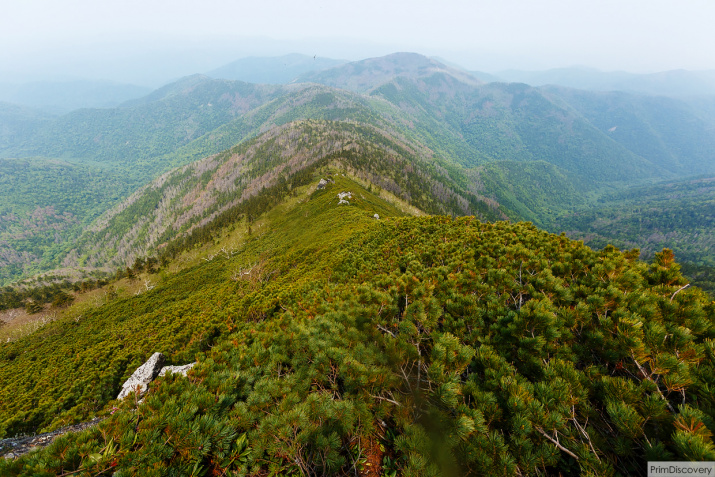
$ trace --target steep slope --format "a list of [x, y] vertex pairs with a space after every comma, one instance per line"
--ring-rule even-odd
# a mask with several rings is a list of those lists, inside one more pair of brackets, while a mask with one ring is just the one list
[[431, 148], [467, 166], [472, 166], [498, 160], [547, 161], [570, 173], [579, 175], [586, 185], [626, 183], [686, 176], [700, 173], [713, 167], [712, 154], [715, 132], [706, 110], [676, 99], [639, 96], [622, 93], [602, 93], [554, 88], [534, 88], [521, 84], [481, 83], [465, 72], [416, 54], [395, 54], [347, 64], [304, 78], [331, 86], [360, 92], [385, 99], [401, 109], [410, 120], [410, 131]]
[[614, 92], [606, 93], [596, 93], [563, 88], [550, 87], [544, 90], [563, 99], [581, 114], [592, 124], [615, 141], [661, 168], [680, 176], [695, 175], [715, 171], [715, 127], [711, 116], [701, 115], [689, 104], [673, 98], [645, 96]]
[[[317, 74], [312, 79], [344, 88], [308, 83], [278, 86], [256, 85], [195, 75], [166, 86], [145, 97], [111, 110], [82, 110], [56, 119], [36, 119], [11, 125], [0, 155], [40, 155], [71, 157], [85, 164], [102, 164], [102, 174], [111, 173], [123, 196], [114, 201], [99, 201], [106, 209], [164, 172], [213, 155], [293, 121], [308, 119], [357, 122], [407, 145], [442, 175], [455, 195], [448, 200], [471, 203], [467, 208], [450, 204], [431, 210], [459, 214], [468, 209], [483, 215], [530, 221], [547, 227], [554, 214], [588, 202], [605, 190], [713, 170], [714, 131], [705, 106], [696, 111], [692, 106], [674, 100], [571, 91], [551, 88], [539, 89], [517, 84], [482, 84], [464, 72], [416, 54], [395, 54], [340, 66]], [[89, 174], [76, 189], [63, 191], [77, 202], [72, 224], [41, 223], [36, 232], [53, 237], [52, 241], [24, 241], [19, 247], [2, 252], [18, 263], [6, 280], [43, 267], [97, 263], [98, 250], [71, 253], [78, 225], [96, 218], [96, 203], [89, 203], [95, 175]], [[117, 244], [132, 229], [142, 219], [138, 214], [123, 225]], [[37, 160], [37, 165], [47, 164], [43, 177], [51, 177], [53, 166]], [[129, 246], [127, 258], [142, 251]], [[27, 197], [18, 197], [15, 205], [31, 202]], [[12, 208], [13, 190], [9, 190], [8, 206]], [[490, 206], [477, 208], [473, 200]], [[32, 263], [21, 265], [24, 256]], [[410, 193], [408, 201], [420, 194]]]
[[349, 63], [320, 72], [304, 75], [298, 78], [297, 82], [315, 82], [334, 87], [362, 93], [370, 92], [374, 88], [400, 77], [405, 78], [412, 78], [428, 76], [438, 72], [446, 73], [467, 84], [475, 85], [482, 83], [465, 71], [452, 67], [447, 66], [437, 61], [415, 53], [395, 53], [382, 57], [372, 58]]
[[[612, 248], [597, 253], [563, 236], [548, 235], [528, 224], [482, 223], [472, 218], [426, 217], [398, 218], [399, 212], [356, 183], [335, 174], [335, 183], [312, 193], [303, 188], [295, 199], [267, 212], [263, 228], [247, 237], [241, 222], [223, 231], [215, 243], [193, 251], [204, 257], [176, 272], [141, 277], [156, 284], [136, 295], [118, 281], [119, 295], [68, 313], [29, 338], [0, 344], [0, 435], [48, 429], [96, 415], [109, 417], [99, 428], [60, 439], [46, 449], [15, 460], [0, 460], [2, 475], [56, 475], [66, 473], [141, 475], [151, 469], [158, 474], [206, 475], [227, 473], [337, 475], [374, 472], [413, 476], [550, 474], [643, 475], [646, 462], [659, 456], [685, 460], [711, 460], [715, 450], [709, 430], [714, 414], [713, 303], [696, 289], [686, 288], [670, 253], [662, 252], [650, 266]], [[199, 360], [187, 378], [168, 375], [155, 381], [145, 400], [113, 401], [121, 383], [154, 351], [164, 351], [172, 365]], [[337, 192], [350, 191], [355, 199], [348, 205], [338, 205]]]
[[331, 165], [384, 190], [408, 204], [428, 212], [459, 215], [477, 215], [485, 219], [506, 218], [495, 202], [473, 191], [465, 190], [434, 162], [430, 151], [416, 143], [407, 143], [383, 130], [363, 123], [308, 120], [288, 123], [274, 128], [221, 154], [211, 156], [163, 175], [137, 192], [99, 219], [84, 236], [72, 244], [63, 265], [115, 266], [132, 263], [135, 258], [152, 254], [178, 237], [187, 235], [221, 217], [257, 214], [255, 208], [266, 207], [290, 193], [292, 189], [301, 185], [319, 168]]
[[504, 212], [513, 220], [529, 220], [539, 227], [556, 232], [560, 231], [553, 224], [554, 219], [563, 214], [565, 210], [573, 210], [588, 203], [588, 197], [580, 186], [581, 181], [575, 175], [567, 173], [550, 163], [542, 161], [523, 162], [511, 161], [497, 161], [477, 168], [468, 172], [475, 182], [482, 184], [481, 189], [496, 201]]
[[38, 128], [32, 136], [25, 137], [0, 151], [3, 157], [24, 157], [33, 155], [113, 162], [128, 165], [169, 153], [238, 116], [270, 100], [281, 92], [278, 87], [264, 86], [199, 77], [190, 77], [156, 91], [144, 100], [138, 100], [122, 108], [106, 109], [84, 109], [67, 114]]
[[173, 152], [158, 158], [157, 162], [178, 166], [223, 151], [248, 138], [265, 132], [276, 126], [280, 126], [292, 121], [306, 119], [329, 120], [348, 120], [357, 121], [385, 129], [393, 129], [396, 125], [405, 123], [409, 121], [399, 109], [387, 103], [346, 91], [315, 84], [286, 85], [281, 95], [263, 105], [245, 113]]
[[635, 181], [667, 174], [663, 169], [632, 153], [608, 137], [571, 109], [544, 96], [539, 90], [518, 84], [492, 84], [474, 87], [460, 82], [448, 75], [436, 73], [431, 76], [415, 79], [400, 78], [373, 90], [371, 94], [378, 95], [399, 106], [422, 124], [422, 129], [437, 131], [433, 123], [442, 123], [442, 131], [447, 127], [450, 134], [435, 139], [454, 144], [462, 143], [461, 151], [455, 151], [461, 164], [472, 166], [497, 160], [546, 161], [581, 178], [589, 185]]
[[22, 159], [0, 159], [0, 285], [13, 282], [20, 278], [47, 271], [60, 266], [59, 260], [65, 248], [71, 245], [91, 222], [134, 190], [133, 184], [122, 179], [121, 171], [91, 165], [73, 164], [58, 160]]
[[[679, 261], [693, 267], [710, 268], [709, 276], [715, 268], [715, 177], [707, 176], [689, 180], [668, 182], [620, 191], [605, 195], [589, 207], [578, 207], [568, 213], [559, 214], [552, 223], [553, 228], [565, 231], [570, 237], [581, 239], [593, 247], [603, 247], [609, 243], [624, 248], [639, 248], [645, 258], [650, 258], [664, 247], [672, 249]], [[702, 286], [715, 294], [712, 278], [703, 277]], [[701, 282], [696, 272], [696, 283]]]

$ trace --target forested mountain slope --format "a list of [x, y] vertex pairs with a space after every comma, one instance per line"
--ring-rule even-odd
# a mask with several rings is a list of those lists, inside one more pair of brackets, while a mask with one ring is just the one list
[[547, 227], [563, 231], [573, 238], [581, 239], [591, 246], [600, 248], [610, 244], [623, 248], [640, 248], [644, 258], [649, 259], [664, 247], [672, 248], [679, 260], [687, 263], [687, 274], [715, 296], [715, 177], [707, 176], [683, 181], [668, 182], [650, 186], [639, 187], [604, 195], [597, 203], [557, 215]]
[[[16, 205], [12, 222], [0, 222], [0, 233], [8, 237], [0, 264], [7, 270], [5, 282], [56, 266], [95, 264], [100, 256], [109, 264], [117, 249], [97, 250], [100, 244], [125, 240], [122, 235], [92, 243], [92, 248], [67, 254], [86, 225], [110, 207], [123, 207], [120, 201], [161, 174], [224, 151], [295, 121], [308, 119], [360, 123], [363, 132], [392, 138], [427, 159], [462, 202], [477, 197], [500, 217], [531, 221], [542, 227], [555, 226], [554, 216], [590, 207], [598, 195], [640, 184], [700, 174], [714, 168], [715, 130], [705, 109], [672, 99], [609, 93], [580, 92], [561, 88], [534, 88], [521, 84], [481, 83], [465, 72], [419, 55], [402, 53], [346, 64], [304, 77], [305, 81], [323, 82], [273, 86], [212, 79], [199, 75], [185, 78], [119, 108], [103, 110], [80, 110], [58, 118], [36, 117], [26, 111], [12, 110], [12, 117], [27, 119], [13, 124], [0, 144], [0, 157], [20, 156], [32, 162], [37, 183], [51, 179], [56, 160], [33, 156], [61, 157], [82, 173], [61, 193], [76, 205], [65, 223], [51, 221], [32, 230], [52, 239], [42, 240], [15, 235], [17, 222], [32, 221], [28, 211]], [[22, 197], [27, 188], [6, 186], [25, 179], [12, 168], [0, 188], [7, 205], [31, 203], [35, 198]], [[112, 200], [89, 201], [104, 179], [95, 182], [95, 177], [114, 181]], [[148, 227], [152, 219], [140, 219], [140, 213], [113, 231], [119, 234]], [[148, 242], [137, 248], [120, 246], [131, 263], [133, 254], [147, 250]], [[467, 208], [448, 205], [430, 210], [460, 214]], [[55, 205], [49, 201], [36, 206], [44, 210]], [[409, 154], [401, 159], [411, 161], [414, 157]]]
[[86, 233], [75, 242], [64, 261], [64, 265], [83, 265], [116, 267], [133, 262], [135, 258], [154, 254], [177, 237], [187, 235], [220, 217], [235, 216], [238, 210], [251, 216], [257, 215], [257, 208], [264, 208], [287, 195], [318, 167], [330, 164], [379, 188], [424, 211], [451, 215], [474, 215], [490, 220], [508, 217], [499, 208], [497, 203], [473, 191], [463, 189], [431, 155], [431, 151], [413, 143], [407, 143], [385, 131], [364, 123], [317, 120], [302, 120], [275, 127], [257, 137], [220, 154], [208, 157], [163, 175], [102, 216]]
[[665, 97], [656, 97], [615, 92], [599, 93], [552, 87], [544, 90], [565, 100], [591, 123], [615, 141], [642, 157], [646, 158], [654, 164], [680, 176], [715, 172], [715, 115], [700, 114], [690, 105], [682, 101]]
[[[109, 416], [98, 428], [61, 438], [45, 450], [14, 460], [0, 460], [2, 475], [51, 475], [75, 473], [138, 475], [247, 473], [409, 475], [645, 475], [646, 462], [655, 458], [713, 460], [715, 453], [710, 431], [715, 413], [714, 303], [695, 288], [688, 288], [669, 252], [660, 253], [651, 265], [610, 247], [598, 253], [568, 238], [542, 232], [530, 224], [484, 223], [470, 217], [408, 217], [338, 171], [317, 170], [288, 202], [280, 202], [259, 217], [262, 226], [248, 236], [245, 214], [160, 273], [140, 277], [156, 285], [138, 294], [125, 291], [126, 279], [115, 284], [118, 293], [95, 305], [70, 310], [32, 336], [0, 345], [1, 380], [0, 433], [11, 434], [58, 426], [97, 415]], [[199, 360], [187, 378], [168, 376], [157, 379], [144, 403], [112, 401], [123, 381], [154, 351], [162, 351], [174, 365]], [[317, 178], [330, 176], [336, 181], [316, 190]], [[340, 192], [351, 192], [350, 204], [338, 204]]]
[[[455, 81], [453, 77], [436, 73], [431, 76], [417, 80], [398, 79], [371, 92], [380, 96], [408, 111], [416, 122], [423, 121], [425, 129], [440, 131], [429, 123], [440, 123], [464, 144], [462, 151], [455, 151], [457, 160], [466, 166], [473, 166], [500, 160], [534, 161], [539, 160], [549, 162], [564, 170], [580, 176], [592, 187], [602, 183], [631, 182], [669, 174], [645, 158], [637, 156], [609, 138], [573, 111], [545, 97], [539, 90], [523, 85], [492, 84], [479, 87], [471, 87]], [[454, 144], [451, 140], [444, 143]]]
[[54, 117], [44, 112], [27, 107], [0, 101], [0, 150], [13, 145], [20, 138], [25, 138], [30, 136], [40, 126], [45, 122]]
[[127, 165], [169, 153], [238, 116], [270, 100], [278, 94], [280, 87], [255, 85], [235, 81], [217, 80], [198, 76], [187, 78], [156, 91], [143, 100], [136, 100], [123, 107], [107, 109], [81, 109], [62, 116], [41, 126], [31, 135], [20, 138], [0, 152], [5, 157], [47, 156], [98, 161], [112, 161]]
[[445, 73], [466, 84], [476, 85], [482, 82], [463, 70], [445, 65], [437, 61], [415, 53], [395, 53], [383, 57], [371, 58], [334, 67], [323, 71], [307, 74], [299, 78], [297, 82], [313, 82], [361, 93], [367, 93], [380, 86], [397, 78], [416, 78], [430, 76], [436, 73]]
[[[14, 281], [21, 277], [61, 267], [60, 258], [88, 226], [104, 212], [133, 191], [133, 184], [129, 182], [115, 169], [95, 165], [75, 164], [60, 160], [0, 159], [0, 283]], [[81, 273], [73, 273], [73, 278], [80, 277]]]

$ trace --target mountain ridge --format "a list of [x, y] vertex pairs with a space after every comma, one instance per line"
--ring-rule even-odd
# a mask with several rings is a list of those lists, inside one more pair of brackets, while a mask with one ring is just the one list
[[[372, 126], [429, 156], [434, 168], [443, 169], [451, 187], [457, 187], [460, 201], [473, 197], [496, 205], [501, 218], [532, 221], [542, 226], [554, 226], [554, 214], [567, 211], [568, 205], [581, 207], [605, 191], [656, 181], [676, 179], [704, 172], [713, 167], [712, 154], [715, 130], [710, 130], [705, 106], [697, 110], [680, 100], [632, 95], [580, 92], [554, 87], [534, 88], [523, 84], [481, 83], [462, 71], [417, 54], [402, 53], [345, 64], [316, 74], [344, 89], [317, 83], [299, 83], [288, 85], [260, 85], [193, 75], [163, 87], [144, 97], [111, 110], [80, 110], [58, 118], [48, 118], [14, 111], [15, 118], [27, 117], [26, 122], [4, 135], [0, 157], [56, 156], [86, 168], [116, 173], [123, 192], [145, 185], [159, 174], [221, 152], [291, 122], [302, 120], [353, 121]], [[33, 257], [27, 270], [35, 270], [40, 263], [52, 263], [73, 244], [64, 230], [51, 248], [36, 241], [14, 242], [18, 253]], [[81, 200], [92, 192], [91, 175], [67, 195]], [[526, 185], [526, 177], [549, 188], [542, 190]], [[360, 69], [360, 80], [350, 80], [349, 72]], [[31, 158], [38, 165], [54, 159]], [[71, 260], [76, 266], [82, 262], [80, 254]], [[12, 189], [2, 184], [4, 193], [12, 195]], [[693, 124], [700, 133], [686, 133]], [[118, 206], [120, 200], [105, 206]], [[77, 218], [86, 224], [87, 216]]]

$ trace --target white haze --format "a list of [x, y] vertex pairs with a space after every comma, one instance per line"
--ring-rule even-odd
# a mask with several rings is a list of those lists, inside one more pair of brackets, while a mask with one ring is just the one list
[[405, 50], [438, 56], [469, 69], [494, 72], [506, 69], [533, 70], [583, 65], [609, 71], [653, 72], [677, 69], [715, 70], [715, 3], [711, 0], [502, 0], [384, 1], [266, 0], [262, 1], [194, 0], [26, 0], [4, 2], [0, 9], [0, 82], [84, 78], [101, 78], [152, 86], [189, 74], [207, 71], [244, 56], [275, 56], [293, 52], [351, 60]]

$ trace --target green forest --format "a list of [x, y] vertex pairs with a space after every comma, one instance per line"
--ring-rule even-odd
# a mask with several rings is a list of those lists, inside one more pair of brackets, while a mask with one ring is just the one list
[[[260, 215], [260, 232], [224, 229], [191, 251], [207, 255], [177, 272], [151, 275], [157, 286], [138, 295], [119, 294], [107, 303], [46, 325], [40, 332], [0, 347], [2, 389], [0, 420], [4, 436], [52, 429], [96, 416], [108, 416], [97, 428], [60, 437], [48, 447], [15, 460], [0, 461], [2, 475], [353, 475], [375, 465], [375, 475], [645, 475], [645, 462], [656, 459], [713, 460], [715, 330], [712, 320], [715, 303], [697, 287], [688, 287], [670, 250], [659, 251], [650, 263], [638, 260], [638, 251], [593, 250], [564, 236], [546, 233], [527, 223], [482, 222], [472, 217], [408, 217], [361, 186], [333, 170], [334, 182], [321, 190], [299, 185], [296, 195]], [[187, 378], [169, 376], [156, 380], [145, 401], [113, 401], [122, 382], [155, 351], [162, 351], [173, 365], [199, 360]], [[212, 253], [239, 232], [243, 242], [229, 253]], [[349, 205], [338, 205], [337, 192], [350, 191], [354, 198]], [[313, 182], [326, 174], [317, 170]], [[244, 217], [233, 226], [248, 225]]]
[[587, 207], [579, 207], [568, 213], [559, 214], [547, 225], [547, 229], [565, 231], [573, 238], [583, 239], [590, 247], [601, 248], [609, 244], [624, 248], [639, 248], [644, 259], [652, 259], [654, 254], [666, 247], [673, 250], [678, 261], [684, 265], [684, 271], [699, 286], [715, 295], [715, 177], [705, 176], [681, 181], [670, 181], [653, 185], [632, 188], [603, 195], [596, 203]]
[[[307, 74], [297, 83], [269, 86], [191, 75], [115, 108], [81, 109], [58, 116], [0, 103], [0, 212], [0, 439], [32, 435], [99, 418], [97, 427], [60, 436], [48, 446], [10, 460], [0, 440], [0, 475], [5, 476], [447, 476], [645, 476], [648, 460], [715, 461], [715, 162], [715, 116], [679, 99], [478, 81], [468, 73], [420, 55], [401, 53]], [[197, 362], [187, 376], [168, 374], [153, 381], [146, 395], [116, 400], [123, 383], [155, 352], [162, 352], [170, 366]]]
[[[715, 146], [714, 119], [701, 109], [681, 100], [622, 93], [602, 93], [553, 87], [534, 88], [523, 84], [481, 83], [468, 73], [419, 55], [405, 53], [348, 64], [306, 76], [305, 82], [287, 85], [260, 85], [195, 75], [179, 79], [146, 96], [114, 108], [81, 109], [56, 117], [8, 104], [0, 105], [4, 126], [0, 134], [0, 209], [5, 217], [0, 224], [0, 282], [4, 285], [59, 268], [68, 270], [64, 277], [74, 279], [99, 267], [104, 271], [157, 251], [115, 243], [124, 236], [106, 240], [95, 233], [107, 223], [102, 213], [126, 222], [114, 230], [124, 234], [134, 225], [143, 229], [128, 238], [134, 241], [148, 232], [140, 217], [118, 216], [117, 209], [131, 208], [151, 213], [158, 181], [183, 167], [273, 134], [274, 129], [308, 120], [358, 126], [363, 139], [391, 155], [390, 147], [403, 160], [419, 159], [420, 181], [401, 181], [412, 188], [437, 180], [442, 184], [420, 193], [397, 191], [394, 178], [388, 179], [391, 191], [410, 203], [415, 199], [447, 202], [441, 207], [424, 209], [429, 212], [529, 221], [554, 233], [563, 230], [597, 248], [616, 241], [619, 247], [643, 249], [645, 259], [664, 246], [675, 250], [678, 260], [688, 264], [696, 282], [706, 287], [711, 252], [703, 241], [702, 225], [693, 234], [693, 208], [702, 205], [694, 196], [666, 207], [673, 220], [660, 220], [661, 203], [653, 219], [660, 225], [633, 226], [631, 218], [641, 206], [644, 220], [651, 222], [651, 193], [627, 199], [645, 185], [683, 180], [699, 174], [713, 174], [711, 152]], [[364, 180], [379, 183], [378, 169], [398, 173], [395, 163], [379, 164], [376, 156], [362, 173]], [[320, 154], [343, 152], [332, 143], [325, 144]], [[292, 161], [280, 152], [267, 162], [274, 164]], [[146, 191], [141, 208], [131, 194]], [[596, 224], [608, 222], [624, 227], [611, 229]], [[288, 176], [301, 167], [292, 162]]]

